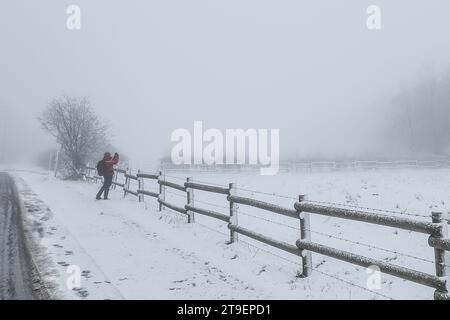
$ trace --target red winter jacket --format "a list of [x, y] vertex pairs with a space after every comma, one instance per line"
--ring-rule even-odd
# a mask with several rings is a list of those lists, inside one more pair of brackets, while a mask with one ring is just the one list
[[117, 153], [113, 156], [115, 157], [108, 156], [110, 157], [104, 157], [105, 167], [106, 165], [106, 171], [105, 175], [113, 175], [114, 173], [114, 165], [116, 165], [119, 161], [119, 157]]

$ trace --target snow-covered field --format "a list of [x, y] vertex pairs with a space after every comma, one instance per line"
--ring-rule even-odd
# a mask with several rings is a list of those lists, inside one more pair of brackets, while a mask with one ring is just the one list
[[[434, 289], [382, 274], [381, 288], [371, 291], [366, 284], [368, 277], [366, 269], [313, 253], [313, 274], [306, 279], [298, 278], [300, 259], [242, 236], [237, 243], [228, 246], [229, 232], [225, 223], [197, 214], [195, 224], [187, 224], [185, 217], [168, 210], [158, 213], [155, 199], [148, 197], [140, 204], [132, 195], [125, 198], [120, 190], [112, 191], [110, 201], [93, 201], [98, 185], [58, 180], [43, 174], [22, 171], [14, 173], [27, 209], [26, 222], [38, 244], [39, 260], [47, 279], [57, 290], [54, 296], [59, 298], [116, 299], [330, 299], [432, 299]], [[167, 173], [167, 180], [178, 182], [192, 175], [195, 181], [226, 185], [230, 182], [237, 182], [239, 194], [292, 208], [298, 194], [307, 194], [308, 200], [329, 202], [396, 211], [383, 213], [393, 215], [416, 214], [410, 218], [430, 220], [431, 211], [446, 210], [450, 199], [450, 169], [407, 169], [401, 170], [295, 173], [285, 173], [270, 177], [253, 174], [203, 174], [175, 172]], [[434, 274], [433, 251], [427, 244], [427, 237], [421, 234], [356, 222], [318, 216], [311, 216], [312, 241]], [[239, 225], [274, 238], [294, 244], [299, 234], [298, 221], [241, 205], [239, 209]], [[195, 205], [227, 214], [227, 202], [224, 196], [195, 191]], [[67, 290], [68, 267], [72, 265], [80, 266], [82, 272], [81, 290]], [[185, 194], [172, 189], [165, 197], [170, 203], [185, 205]], [[146, 181], [145, 190], [157, 190], [157, 184], [152, 181]]]

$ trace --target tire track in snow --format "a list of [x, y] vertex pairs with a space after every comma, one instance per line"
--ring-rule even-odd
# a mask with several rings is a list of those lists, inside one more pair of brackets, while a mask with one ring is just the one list
[[20, 208], [14, 192], [12, 179], [6, 173], [0, 173], [0, 269], [0, 300], [30, 300], [35, 299], [32, 281], [33, 278], [31, 265], [26, 251], [20, 219]]

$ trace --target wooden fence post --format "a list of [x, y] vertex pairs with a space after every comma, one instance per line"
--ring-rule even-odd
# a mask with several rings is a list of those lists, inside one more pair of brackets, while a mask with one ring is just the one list
[[[446, 259], [446, 250], [438, 248], [434, 248], [435, 262], [436, 276], [442, 278], [446, 278], [447, 276], [446, 270], [447, 266]], [[447, 219], [447, 213], [437, 212], [432, 212], [432, 222], [434, 223], [441, 224], [442, 228], [439, 234], [430, 236], [439, 239], [446, 239], [448, 234]], [[447, 300], [450, 298], [446, 289], [445, 291], [437, 289], [434, 293], [434, 300]]]
[[[193, 206], [194, 204], [194, 189], [190, 188], [186, 188], [187, 196], [187, 204]], [[188, 223], [194, 223], [195, 221], [195, 219], [194, 212], [190, 211], [187, 211], [188, 217]], [[193, 182], [193, 178], [191, 177], [187, 177], [186, 182]]]
[[62, 147], [60, 147], [60, 149], [56, 151], [55, 158], [55, 164], [54, 173], [54, 177], [56, 177], [59, 169], [60, 159], [60, 155]]
[[129, 174], [129, 170], [127, 167], [125, 175], [125, 180], [123, 188], [124, 193], [124, 197], [126, 197], [127, 193], [127, 191], [126, 191], [128, 187], [129, 183], [129, 179], [130, 180], [127, 176], [128, 172]]
[[[159, 184], [159, 197], [161, 200], [165, 200], [165, 186], [164, 186], [161, 184]], [[162, 171], [159, 171], [158, 181], [161, 180], [165, 181], [165, 176], [164, 176]], [[164, 210], [164, 206], [160, 203], [159, 204], [159, 211], [163, 211]]]
[[118, 172], [114, 170], [113, 173], [114, 171], [114, 175], [113, 182], [114, 180], [113, 189], [115, 190], [117, 186], [115, 183], [117, 183], [118, 173]]
[[[138, 190], [142, 190], [143, 189], [142, 187], [143, 179], [140, 177], [138, 177]], [[141, 202], [143, 201], [143, 194], [139, 193], [138, 194], [138, 201]], [[140, 172], [142, 171], [138, 170], [138, 174], [140, 174]]]
[[[311, 241], [310, 222], [310, 214], [306, 212], [299, 212], [300, 226], [300, 239], [302, 240]], [[305, 250], [301, 250], [302, 260], [302, 272], [301, 277], [304, 278], [309, 276], [312, 272], [312, 256], [311, 251]], [[299, 202], [305, 201], [306, 196], [304, 195], [299, 195]]]
[[[232, 201], [229, 201], [230, 215], [230, 224], [234, 225], [238, 225], [238, 207], [236, 203]], [[238, 239], [238, 233], [232, 230], [230, 230], [230, 244], [236, 242]], [[229, 186], [229, 196], [236, 195], [236, 184], [234, 183], [230, 183]]]

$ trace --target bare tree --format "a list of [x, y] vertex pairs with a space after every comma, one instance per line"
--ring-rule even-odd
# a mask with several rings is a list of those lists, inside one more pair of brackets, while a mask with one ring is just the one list
[[65, 96], [62, 98], [55, 99], [49, 103], [46, 109], [39, 118], [43, 129], [55, 137], [57, 142], [60, 146], [60, 167], [64, 173], [65, 177], [71, 179], [77, 179], [81, 177], [81, 171], [88, 161], [93, 159], [93, 155], [98, 155], [100, 149], [108, 145], [107, 133], [108, 127], [98, 117], [93, 111], [87, 98], [81, 98]]

